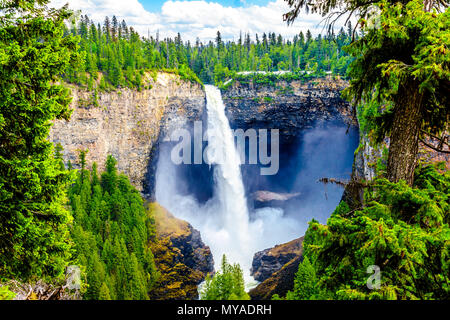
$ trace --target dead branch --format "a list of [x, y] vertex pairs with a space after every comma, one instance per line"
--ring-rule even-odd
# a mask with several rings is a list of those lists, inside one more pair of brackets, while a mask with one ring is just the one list
[[432, 145], [432, 144], [426, 142], [422, 139], [419, 139], [420, 142], [426, 146], [440, 153], [450, 154], [450, 151], [444, 150]]

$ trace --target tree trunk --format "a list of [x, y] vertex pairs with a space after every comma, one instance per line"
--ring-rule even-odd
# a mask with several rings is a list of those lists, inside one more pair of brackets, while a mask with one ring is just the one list
[[423, 95], [419, 93], [418, 86], [414, 81], [409, 81], [399, 88], [398, 97], [395, 107], [394, 116], [391, 132], [387, 170], [388, 179], [392, 182], [397, 182], [404, 179], [409, 185], [412, 185], [418, 152], [420, 128], [422, 119], [421, 114]]

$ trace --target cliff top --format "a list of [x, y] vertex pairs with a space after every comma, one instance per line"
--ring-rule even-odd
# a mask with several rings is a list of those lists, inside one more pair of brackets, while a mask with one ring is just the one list
[[150, 210], [153, 214], [155, 219], [156, 230], [158, 237], [164, 237], [168, 236], [176, 238], [189, 235], [191, 231], [189, 227], [189, 223], [183, 220], [177, 218], [163, 207], [157, 203], [150, 203], [149, 206]]

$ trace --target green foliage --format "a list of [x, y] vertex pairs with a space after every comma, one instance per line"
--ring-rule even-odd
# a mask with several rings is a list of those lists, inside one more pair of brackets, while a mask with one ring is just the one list
[[381, 1], [375, 5], [380, 13], [373, 16], [364, 28], [364, 37], [348, 46], [348, 50], [356, 59], [351, 63], [349, 73], [351, 79], [350, 86], [345, 93], [347, 97], [363, 104], [360, 108], [360, 119], [364, 132], [373, 132], [379, 142], [391, 132], [395, 112], [401, 108], [400, 104], [405, 104], [405, 94], [413, 95], [415, 91], [421, 98], [417, 98], [415, 102], [419, 107], [421, 118], [421, 129], [439, 135], [446, 127], [449, 115], [448, 86], [450, 79], [450, 56], [449, 52], [450, 40], [450, 12], [448, 8], [443, 13], [438, 13], [434, 10], [425, 11], [423, 1], [415, 0], [406, 3], [398, 2], [393, 5], [386, 1]]
[[119, 23], [114, 15], [112, 22], [107, 16], [103, 26], [94, 24], [87, 16], [82, 16], [79, 21], [73, 21], [71, 27], [65, 31], [67, 35], [71, 34], [79, 36], [80, 40], [79, 52], [85, 56], [84, 62], [65, 72], [65, 79], [69, 82], [84, 86], [89, 90], [95, 90], [95, 94], [93, 98], [93, 104], [98, 106], [97, 97], [97, 90], [108, 91], [123, 87], [134, 88], [138, 90], [147, 88], [144, 82], [147, 71], [156, 82], [155, 73], [157, 69], [177, 74], [184, 80], [201, 83], [196, 74], [189, 68], [186, 58], [180, 59], [178, 50], [180, 45], [175, 46], [173, 40], [168, 40], [164, 42], [141, 38], [132, 27], [128, 27], [125, 21]]
[[222, 258], [221, 269], [212, 278], [209, 274], [205, 281], [204, 288], [202, 289], [201, 298], [203, 300], [250, 300], [249, 296], [245, 291], [243, 275], [242, 269], [240, 268], [239, 264], [232, 265], [228, 263], [225, 254]]
[[65, 190], [71, 174], [62, 170], [60, 158], [54, 159], [52, 143], [47, 140], [51, 123], [54, 119], [69, 119], [70, 113], [68, 106], [71, 100], [70, 91], [58, 83], [60, 75], [69, 67], [78, 63], [77, 46], [77, 38], [70, 36], [63, 37], [64, 21], [72, 14], [67, 9], [49, 10], [42, 8], [49, 1], [1, 1], [0, 20], [0, 210], [0, 277], [14, 278], [26, 281], [32, 277], [49, 278], [61, 277], [70, 259], [71, 249], [68, 227], [72, 219], [65, 206], [66, 202]]
[[81, 169], [77, 174], [77, 178], [69, 191], [69, 196], [74, 218], [72, 234], [78, 259], [78, 263], [86, 267], [88, 289], [83, 298], [96, 300], [125, 299], [148, 299], [148, 293], [157, 279], [157, 274], [152, 252], [148, 247], [149, 240], [154, 235], [154, 223], [149, 218], [139, 193], [130, 183], [128, 178], [122, 174], [118, 174], [116, 166], [117, 162], [112, 156], [108, 156], [106, 163], [106, 168], [100, 179], [97, 175], [97, 167], [94, 163], [91, 171], [85, 169], [85, 158], [86, 152], [80, 152]]
[[284, 40], [281, 35], [276, 36], [275, 33], [263, 34], [260, 40], [257, 34], [253, 42], [249, 34], [235, 42], [224, 42], [219, 35], [215, 41], [204, 44], [198, 40], [193, 46], [190, 42], [183, 42], [179, 33], [174, 39], [168, 38], [160, 40], [158, 35], [154, 38], [140, 38], [136, 32], [123, 21], [115, 24], [107, 17], [103, 25], [96, 25], [86, 16], [82, 16], [79, 22], [74, 22], [66, 33], [80, 36], [80, 52], [86, 56], [85, 61], [65, 74], [66, 81], [86, 86], [90, 90], [97, 87], [101, 90], [111, 90], [122, 87], [131, 87], [139, 90], [145, 88], [144, 81], [145, 72], [155, 73], [156, 69], [179, 74], [183, 80], [200, 83], [214, 83], [219, 85], [240, 71], [274, 71], [283, 70], [293, 72], [292, 79], [303, 79], [322, 76], [327, 72], [336, 75], [345, 76], [352, 58], [341, 49], [350, 43], [350, 35], [342, 28], [337, 35], [331, 33], [325, 37], [319, 36], [314, 40], [308, 30], [306, 39], [302, 32], [291, 40]]
[[[450, 203], [450, 176], [448, 172], [440, 173], [437, 166], [420, 166], [416, 171], [416, 180], [412, 188], [403, 181], [392, 183], [385, 179], [377, 179], [366, 192], [365, 207], [358, 210], [351, 210], [343, 201], [328, 220], [325, 226], [313, 220], [306, 233], [304, 243], [304, 253], [311, 261], [316, 273], [321, 299], [448, 299], [450, 295], [449, 281], [450, 269], [449, 261], [450, 235], [449, 221]], [[378, 265], [381, 270], [381, 289], [371, 290], [365, 285], [369, 276], [366, 272], [370, 265]], [[308, 281], [302, 285], [308, 286]], [[308, 298], [316, 298], [312, 295]]]
[[6, 286], [0, 285], [0, 300], [13, 300], [16, 294], [10, 291], [8, 287], [9, 286]]
[[294, 290], [287, 293], [286, 299], [291, 300], [307, 300], [314, 299], [318, 295], [317, 284], [317, 279], [314, 267], [312, 265], [308, 257], [305, 257], [301, 263], [300, 263], [298, 271], [295, 276], [294, 283]]

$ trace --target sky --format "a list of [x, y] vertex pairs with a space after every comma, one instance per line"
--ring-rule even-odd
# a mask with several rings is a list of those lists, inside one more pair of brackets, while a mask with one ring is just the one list
[[70, 8], [81, 11], [97, 22], [103, 22], [105, 17], [116, 15], [120, 20], [124, 19], [129, 26], [133, 26], [142, 36], [150, 35], [155, 36], [158, 30], [161, 38], [168, 37], [173, 37], [179, 32], [184, 40], [194, 41], [197, 37], [204, 41], [215, 39], [217, 31], [221, 32], [223, 39], [230, 40], [239, 38], [239, 33], [250, 33], [253, 40], [256, 33], [261, 34], [271, 32], [290, 38], [301, 31], [305, 32], [309, 29], [314, 35], [323, 32], [322, 17], [311, 14], [302, 14], [292, 26], [287, 26], [282, 17], [289, 9], [284, 0], [199, 0], [193, 1], [179, 0], [53, 0], [49, 3], [51, 7], [59, 7], [68, 2]]
[[[214, 1], [224, 6], [237, 7], [252, 5], [256, 4], [257, 5], [265, 5], [271, 0], [217, 0], [215, 1]], [[160, 11], [161, 8], [165, 1], [166, 0], [143, 0], [141, 1], [140, 1], [144, 8], [150, 11], [155, 12]]]

